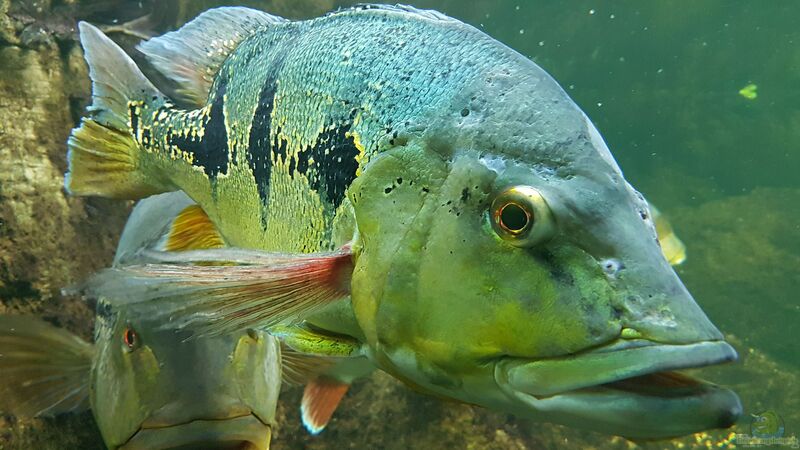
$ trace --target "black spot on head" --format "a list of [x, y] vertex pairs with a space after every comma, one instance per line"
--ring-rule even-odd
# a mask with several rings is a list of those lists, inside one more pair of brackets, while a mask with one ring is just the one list
[[461, 112], [461, 116], [464, 117], [465, 117], [469, 116], [470, 112], [471, 111], [467, 108], [464, 108]]
[[465, 187], [462, 191], [461, 196], [460, 198], [462, 203], [466, 203], [469, 199], [471, 195], [470, 191], [468, 187]]
[[97, 302], [95, 310], [96, 311], [96, 315], [102, 318], [108, 319], [112, 317], [114, 313], [114, 311], [111, 303], [106, 300], [101, 299]]

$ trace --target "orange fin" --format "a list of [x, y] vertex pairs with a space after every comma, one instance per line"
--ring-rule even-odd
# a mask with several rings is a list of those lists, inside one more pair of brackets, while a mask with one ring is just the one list
[[329, 422], [338, 406], [349, 388], [349, 384], [339, 382], [330, 378], [320, 377], [308, 383], [305, 387], [301, 405], [301, 411], [302, 421], [307, 430], [314, 435], [318, 434], [323, 431]]
[[212, 249], [224, 247], [224, 241], [215, 226], [202, 208], [198, 205], [192, 205], [187, 207], [178, 214], [173, 221], [166, 241], [165, 250], [170, 251], [180, 251], [204, 249]]
[[337, 251], [308, 254], [279, 254], [229, 248], [180, 252], [147, 252], [149, 258], [163, 262], [151, 264], [126, 266], [104, 270], [92, 277], [80, 290], [91, 296], [104, 297], [121, 304], [137, 304], [136, 313], [143, 316], [164, 321], [164, 327], [190, 331], [195, 336], [215, 336], [249, 328], [268, 328], [282, 322], [298, 321], [349, 295], [349, 281], [353, 271], [352, 252], [348, 246]]

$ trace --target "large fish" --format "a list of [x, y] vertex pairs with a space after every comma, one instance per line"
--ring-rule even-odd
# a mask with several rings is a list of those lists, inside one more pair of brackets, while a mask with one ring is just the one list
[[[228, 335], [183, 341], [185, 337], [163, 329], [160, 321], [146, 320], [127, 307], [115, 307], [106, 299], [99, 299], [97, 310], [94, 345], [67, 331], [35, 318], [23, 316], [0, 316], [0, 411], [24, 417], [47, 416], [91, 408], [106, 445], [111, 449], [228, 448], [268, 449], [281, 383], [281, 353], [277, 340], [264, 332], [251, 330]], [[220, 246], [222, 242], [184, 193], [172, 193], [147, 199], [136, 207], [123, 233], [116, 257], [117, 265], [132, 260], [143, 250], [165, 248], [182, 249]]]
[[151, 255], [153, 264], [108, 271], [94, 279], [88, 287], [131, 303], [148, 299], [149, 312], [199, 335], [224, 333], [256, 325], [268, 327], [288, 345], [309, 354], [369, 358], [373, 364], [420, 390], [506, 412], [630, 437], [663, 438], [734, 424], [742, 409], [734, 392], [674, 372], [735, 360], [737, 354], [703, 313], [661, 253], [649, 209], [643, 197], [628, 184], [595, 127], [552, 78], [531, 61], [473, 27], [438, 13], [401, 6], [363, 6], [296, 23], [246, 8], [209, 10], [179, 30], [143, 43], [139, 48], [158, 69], [179, 84], [184, 108], [158, 91], [122, 50], [89, 23], [79, 25], [94, 87], [90, 113], [70, 136], [67, 189], [74, 194], [134, 198], [181, 188], [206, 211], [227, 244], [240, 249]]

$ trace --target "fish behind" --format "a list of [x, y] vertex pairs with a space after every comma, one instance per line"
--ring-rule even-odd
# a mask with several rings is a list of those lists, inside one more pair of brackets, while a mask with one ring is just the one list
[[[302, 382], [298, 375], [306, 373], [289, 354], [283, 354], [277, 340], [263, 331], [248, 330], [228, 335], [186, 340], [186, 334], [163, 328], [163, 322], [144, 318], [135, 311], [136, 305], [115, 306], [105, 297], [98, 300], [93, 345], [67, 331], [36, 318], [24, 316], [0, 316], [0, 411], [23, 417], [48, 416], [91, 409], [107, 447], [113, 450], [192, 448], [222, 449], [237, 448], [256, 450], [269, 448], [282, 377]], [[221, 239], [201, 210], [182, 192], [154, 196], [143, 201], [135, 208], [122, 236], [114, 264], [121, 265], [135, 261], [143, 252], [162, 249], [184, 250], [222, 246]], [[286, 376], [295, 369], [295, 376]]]

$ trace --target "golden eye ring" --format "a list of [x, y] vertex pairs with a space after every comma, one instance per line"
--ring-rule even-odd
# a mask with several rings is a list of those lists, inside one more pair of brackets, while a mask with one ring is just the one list
[[513, 201], [510, 201], [499, 206], [494, 212], [494, 219], [498, 226], [502, 228], [507, 233], [514, 235], [519, 235], [525, 232], [531, 226], [534, 221], [533, 212], [521, 205]]
[[545, 199], [538, 190], [530, 186], [518, 185], [506, 189], [496, 196], [491, 206], [491, 220], [492, 228], [499, 237], [518, 247], [531, 247], [544, 241], [554, 234], [555, 226], [553, 215]]

